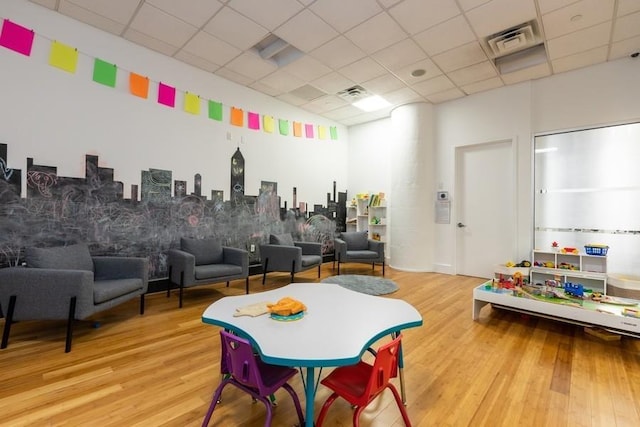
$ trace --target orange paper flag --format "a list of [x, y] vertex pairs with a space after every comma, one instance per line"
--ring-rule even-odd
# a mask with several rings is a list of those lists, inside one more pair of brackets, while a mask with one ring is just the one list
[[230, 121], [232, 125], [242, 127], [244, 122], [244, 114], [243, 110], [239, 108], [231, 107]]
[[148, 98], [149, 84], [149, 78], [135, 73], [130, 71], [129, 82], [129, 89], [131, 94], [142, 98], [146, 99]]

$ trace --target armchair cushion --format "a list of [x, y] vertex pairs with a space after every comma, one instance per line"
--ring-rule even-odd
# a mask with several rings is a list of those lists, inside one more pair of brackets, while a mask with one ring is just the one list
[[181, 238], [181, 249], [195, 256], [195, 266], [201, 265], [218, 264], [223, 263], [224, 259], [223, 254], [223, 248], [220, 242], [215, 239], [197, 239]]
[[289, 246], [294, 246], [294, 241], [292, 236], [289, 232], [285, 234], [273, 235], [270, 235], [270, 244], [284, 245]]
[[87, 244], [76, 244], [67, 246], [44, 248], [29, 247], [25, 249], [25, 256], [27, 267], [32, 268], [44, 268], [70, 270], [94, 271], [94, 265]]
[[366, 232], [345, 232], [341, 234], [342, 240], [346, 242], [348, 251], [355, 251], [368, 250], [368, 236]]

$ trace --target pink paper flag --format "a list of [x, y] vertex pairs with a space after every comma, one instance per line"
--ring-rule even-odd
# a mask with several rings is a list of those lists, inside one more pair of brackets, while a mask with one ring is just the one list
[[33, 31], [12, 22], [5, 18], [0, 36], [0, 45], [22, 54], [26, 56], [30, 56], [33, 43], [34, 35]]
[[250, 129], [259, 130], [260, 128], [260, 117], [259, 113], [247, 112], [248, 124], [248, 128]]
[[174, 87], [166, 85], [160, 82], [158, 88], [158, 98], [157, 102], [164, 105], [174, 108], [175, 106], [176, 89]]
[[305, 134], [307, 138], [314, 138], [314, 126], [311, 124], [305, 124]]

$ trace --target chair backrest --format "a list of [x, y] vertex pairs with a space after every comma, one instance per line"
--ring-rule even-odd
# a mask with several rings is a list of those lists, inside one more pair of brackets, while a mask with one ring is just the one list
[[347, 250], [364, 250], [368, 249], [368, 236], [367, 232], [341, 232], [341, 238], [347, 243]]
[[276, 234], [278, 235], [271, 234], [270, 237], [270, 244], [273, 244], [289, 246], [294, 246], [294, 241], [292, 236], [289, 232], [284, 234]]
[[257, 389], [261, 391], [264, 387], [262, 381], [257, 360], [252, 347], [249, 341], [222, 330], [220, 331], [222, 342], [222, 348], [223, 354], [221, 360], [226, 366], [221, 368], [227, 372], [238, 382], [248, 387]]
[[402, 335], [400, 334], [392, 341], [380, 347], [377, 351], [375, 360], [369, 381], [364, 394], [369, 401], [383, 391], [389, 382], [390, 378], [396, 376], [398, 357]]

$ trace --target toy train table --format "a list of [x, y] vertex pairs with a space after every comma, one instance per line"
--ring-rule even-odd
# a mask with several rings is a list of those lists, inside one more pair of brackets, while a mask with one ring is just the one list
[[582, 289], [568, 288], [568, 289], [545, 286], [525, 285], [508, 288], [497, 287], [495, 281], [490, 280], [474, 289], [472, 313], [473, 320], [479, 320], [481, 308], [490, 303], [494, 307], [589, 327], [598, 327], [619, 334], [640, 338], [640, 301], [631, 299], [612, 297]]

